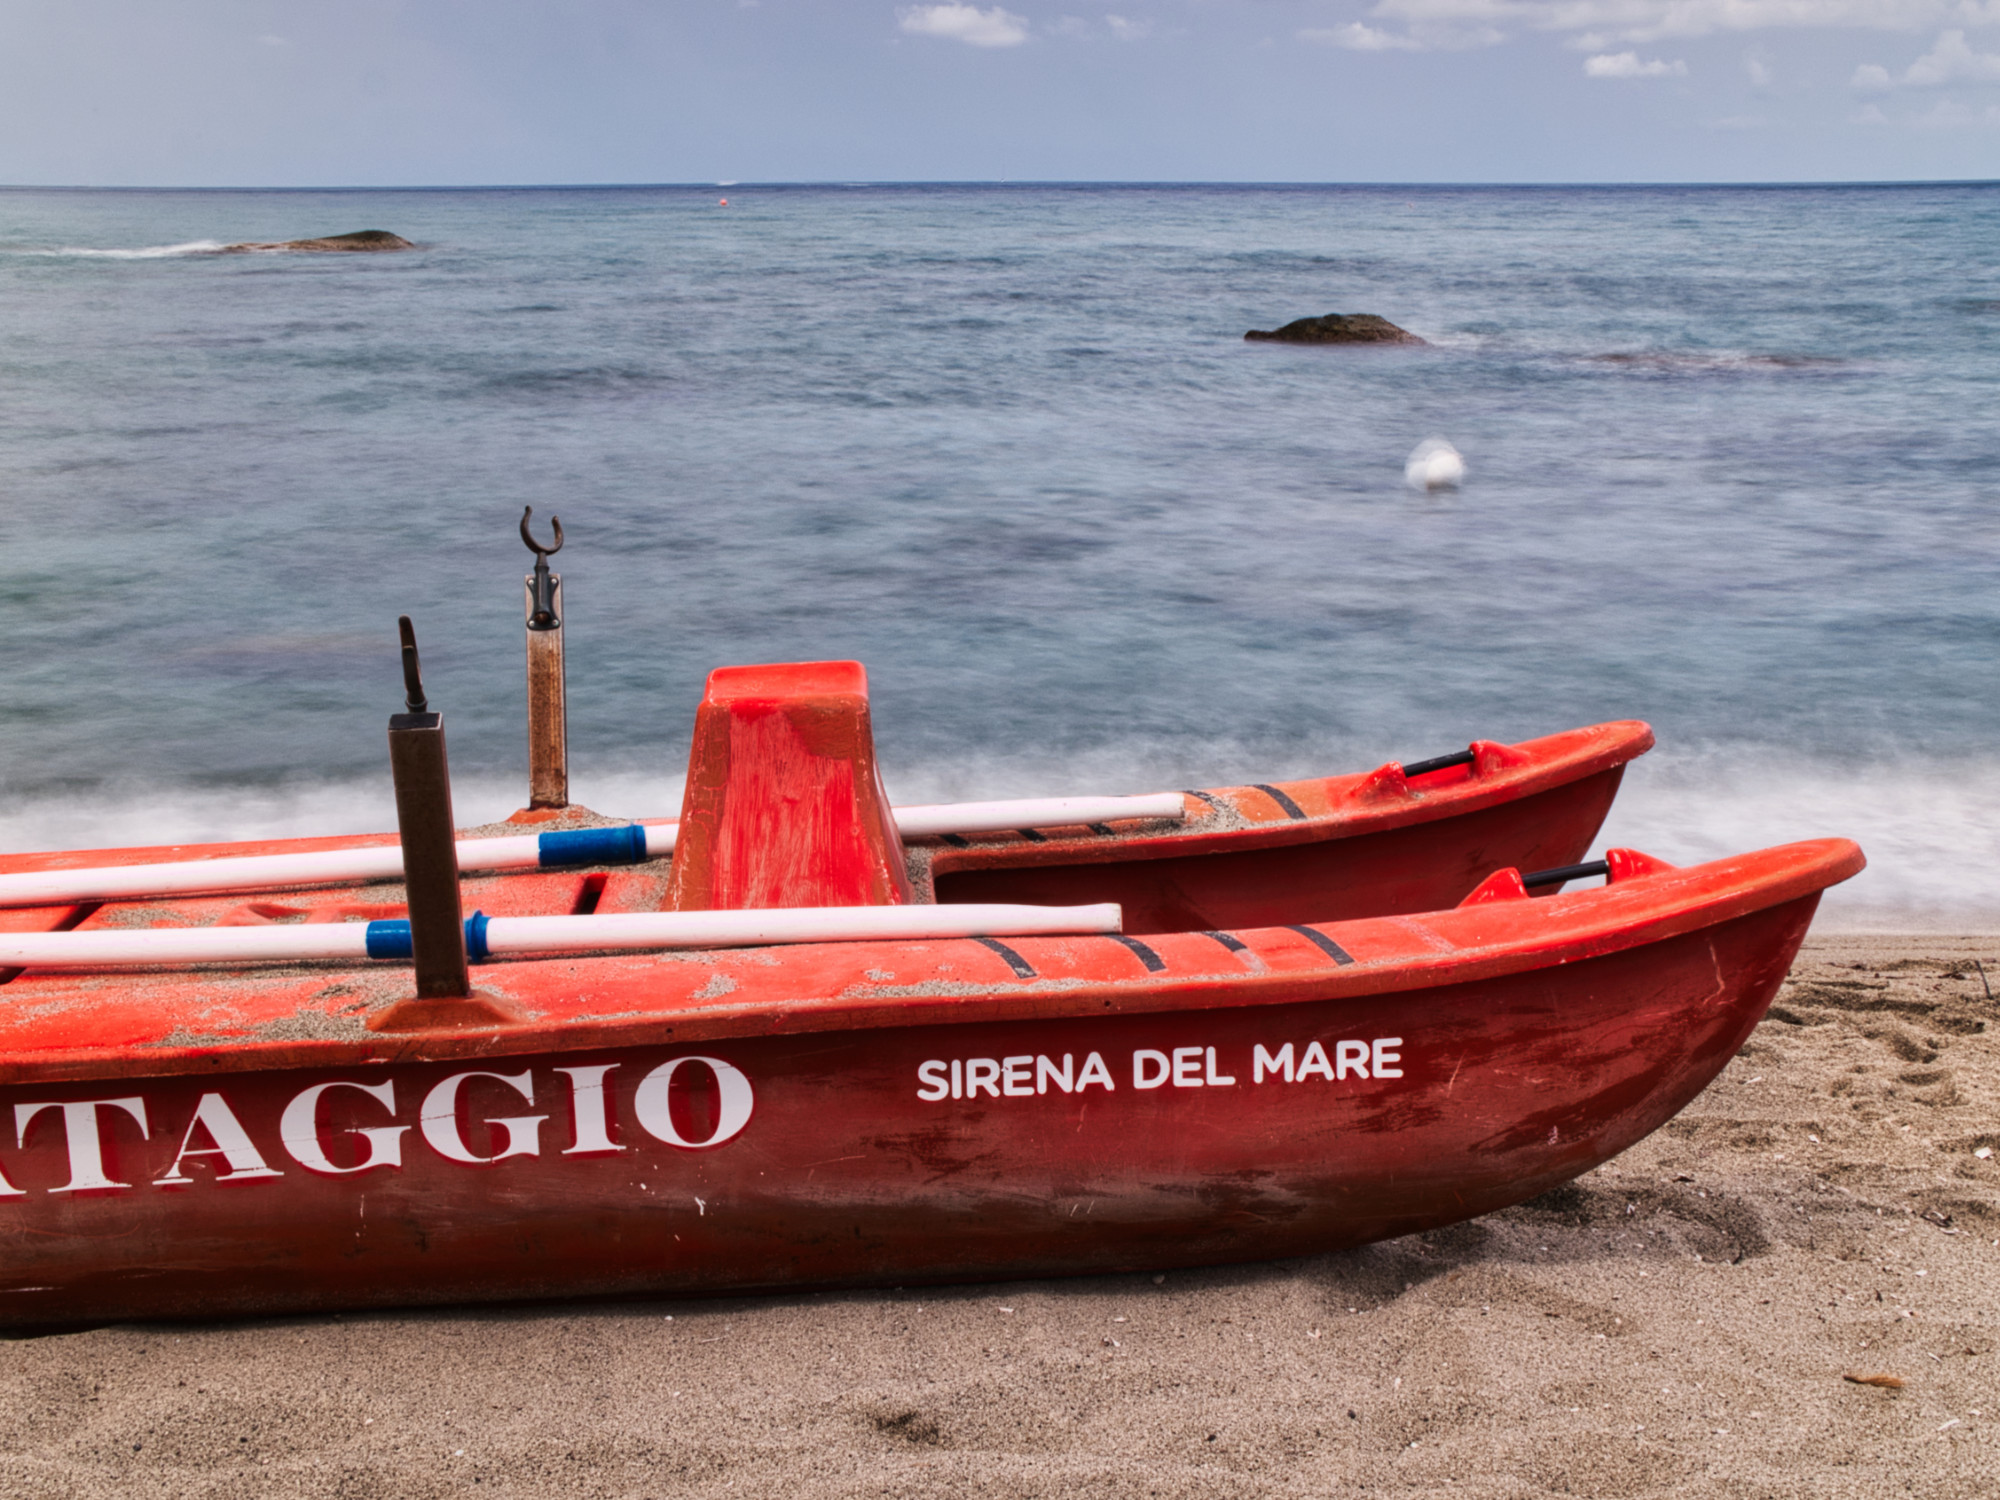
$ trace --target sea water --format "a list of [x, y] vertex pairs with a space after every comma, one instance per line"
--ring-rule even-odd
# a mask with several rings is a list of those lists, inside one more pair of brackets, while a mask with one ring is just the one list
[[[432, 703], [447, 715], [461, 823], [498, 818], [525, 800], [521, 510], [562, 518], [573, 795], [613, 814], [671, 815], [704, 673], [722, 663], [855, 656], [868, 664], [889, 789], [898, 800], [1159, 789], [1348, 771], [1617, 717], [1650, 719], [1661, 747], [1634, 766], [1603, 838], [1683, 861], [1827, 833], [1861, 839], [1872, 868], [1828, 901], [1834, 924], [2000, 927], [2000, 186], [1594, 189], [868, 185], [517, 191], [0, 193], [0, 682], [0, 848], [72, 847], [393, 827], [383, 727], [401, 701], [395, 616], [415, 618]], [[1380, 313], [1429, 347], [1296, 347], [1243, 341], [1243, 332], [1329, 311]], [[220, 245], [387, 228], [421, 248], [375, 255], [215, 254]], [[1412, 493], [1403, 461], [1432, 436], [1465, 454], [1462, 489]]]

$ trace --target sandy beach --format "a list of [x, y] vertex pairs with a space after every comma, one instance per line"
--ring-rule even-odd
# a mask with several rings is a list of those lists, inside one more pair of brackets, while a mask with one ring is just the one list
[[0, 1493], [8, 1497], [890, 1495], [1235, 1496], [1348, 1493], [1727, 1497], [1990, 1496], [2000, 1452], [2000, 1016], [1973, 961], [2000, 978], [2000, 939], [1827, 937], [1811, 941], [1765, 1023], [1718, 1080], [1681, 1116], [1621, 1158], [1543, 1199], [1475, 1222], [1339, 1255], [1167, 1275], [716, 1301], [520, 1307], [174, 1326], [123, 1326], [0, 1343]]

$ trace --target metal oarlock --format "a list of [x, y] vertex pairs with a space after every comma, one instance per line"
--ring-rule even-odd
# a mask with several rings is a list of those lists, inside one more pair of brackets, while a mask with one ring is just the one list
[[561, 550], [564, 538], [559, 518], [551, 518], [555, 544], [545, 547], [535, 540], [529, 529], [532, 507], [525, 507], [519, 530], [524, 543], [537, 555], [533, 572], [526, 577], [527, 680], [529, 705], [530, 809], [560, 809], [568, 806], [565, 691], [561, 608], [561, 576], [549, 570], [548, 557]]
[[399, 620], [406, 691], [406, 712], [391, 716], [388, 731], [418, 1000], [459, 999], [471, 996], [445, 741], [441, 714], [428, 711], [411, 619], [403, 615]]
[[1404, 779], [1413, 779], [1426, 774], [1459, 766], [1471, 766], [1476, 764], [1477, 756], [1473, 749], [1467, 750], [1403, 765]]
[[1610, 881], [1610, 864], [1604, 859], [1567, 866], [1553, 868], [1524, 874], [1521, 878], [1523, 886], [1532, 889], [1547, 885], [1561, 884], [1574, 880], [1602, 877]]

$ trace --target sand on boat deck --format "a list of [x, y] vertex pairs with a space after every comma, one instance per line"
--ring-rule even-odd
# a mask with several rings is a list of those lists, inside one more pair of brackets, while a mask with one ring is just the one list
[[759, 1495], [1232, 1496], [1365, 1493], [1473, 1496], [1974, 1497], [2000, 1488], [2000, 1018], [1971, 960], [2000, 982], [2000, 938], [1815, 939], [1746, 1049], [1681, 1117], [1613, 1163], [1529, 1205], [1418, 1237], [1318, 1258], [1193, 1272], [887, 1292], [316, 1317], [235, 1324], [121, 1327], [0, 1343], [0, 1494], [9, 1497], [605, 1497]]

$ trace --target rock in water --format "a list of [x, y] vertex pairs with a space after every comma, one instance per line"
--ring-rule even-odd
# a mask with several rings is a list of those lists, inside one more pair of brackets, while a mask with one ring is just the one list
[[1412, 489], [1426, 492], [1458, 488], [1466, 475], [1466, 465], [1462, 456], [1454, 446], [1442, 438], [1434, 437], [1421, 442], [1406, 460], [1405, 475], [1406, 484]]
[[1275, 330], [1251, 330], [1244, 335], [1246, 340], [1311, 344], [1388, 343], [1422, 345], [1428, 342], [1375, 314], [1335, 314], [1298, 319]]
[[221, 253], [237, 253], [275, 251], [333, 252], [372, 252], [416, 249], [412, 242], [390, 232], [378, 230], [365, 230], [326, 237], [279, 242], [245, 242], [223, 246]]

